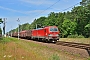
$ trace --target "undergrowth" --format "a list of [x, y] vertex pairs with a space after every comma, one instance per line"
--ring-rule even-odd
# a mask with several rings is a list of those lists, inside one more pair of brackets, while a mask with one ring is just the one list
[[10, 39], [3, 37], [1, 38], [0, 39], [0, 43], [5, 43], [3, 44], [10, 42]]
[[51, 60], [60, 60], [59, 56], [57, 54], [53, 54], [50, 59]]
[[66, 38], [84, 38], [84, 36], [83, 35], [79, 35], [75, 34], [77, 35], [70, 35]]
[[17, 38], [17, 40], [14, 38], [13, 38], [4, 37], [0, 38], [0, 43], [4, 43], [3, 44], [14, 41], [15, 42], [19, 41], [18, 40]]

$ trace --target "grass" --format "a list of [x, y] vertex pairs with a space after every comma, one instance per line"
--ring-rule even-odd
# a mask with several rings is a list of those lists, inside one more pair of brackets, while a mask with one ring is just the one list
[[51, 60], [60, 60], [60, 58], [57, 54], [53, 54], [50, 59]]
[[61, 41], [74, 42], [81, 43], [90, 44], [90, 38], [60, 38], [60, 42]]
[[0, 43], [6, 43], [10, 41], [9, 38], [7, 41], [6, 39], [2, 37], [1, 39], [0, 37]]
[[75, 60], [73, 59], [82, 60], [86, 60], [86, 58], [82, 58], [75, 56], [73, 56], [59, 50], [53, 49], [54, 48], [49, 48], [49, 47], [34, 43], [35, 42], [28, 42], [23, 40], [19, 40], [15, 38], [1, 38], [0, 41], [0, 60]]
[[90, 58], [87, 59], [90, 60]]

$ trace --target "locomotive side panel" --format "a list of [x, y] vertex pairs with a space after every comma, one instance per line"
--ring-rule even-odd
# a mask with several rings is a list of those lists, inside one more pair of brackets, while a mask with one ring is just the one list
[[45, 38], [45, 29], [38, 29], [37, 32], [37, 37], [40, 38]]
[[37, 30], [32, 30], [32, 32], [31, 36], [32, 34], [31, 38], [33, 39], [37, 38]]

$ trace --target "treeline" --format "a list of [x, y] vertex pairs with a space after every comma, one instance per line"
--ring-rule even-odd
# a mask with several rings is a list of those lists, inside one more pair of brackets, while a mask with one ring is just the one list
[[[34, 20], [31, 24], [27, 23], [20, 25], [19, 29], [20, 27], [20, 31], [24, 30], [35, 29], [36, 27], [36, 23], [38, 28], [39, 28], [43, 26], [57, 26], [59, 29], [60, 33], [60, 37], [65, 37], [63, 38], [70, 37], [78, 37], [78, 36], [82, 37], [86, 37], [86, 38], [90, 37], [90, 0], [82, 0], [82, 2], [80, 2], [80, 4], [81, 6], [74, 7], [71, 11], [64, 12], [54, 13], [56, 12], [52, 12], [47, 16], [49, 17], [41, 17], [37, 19]], [[17, 28], [13, 30], [12, 31], [16, 32], [14, 31], [18, 31], [18, 30]]]

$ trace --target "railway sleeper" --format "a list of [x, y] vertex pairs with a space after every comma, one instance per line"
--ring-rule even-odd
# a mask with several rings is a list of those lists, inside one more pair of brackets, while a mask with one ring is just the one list
[[70, 47], [77, 46], [77, 44], [69, 44], [71, 45], [67, 45]]
[[63, 43], [65, 44], [59, 44], [65, 46], [66, 46], [70, 45], [67, 43]]
[[88, 47], [82, 46], [74, 46], [75, 48], [86, 49]]

